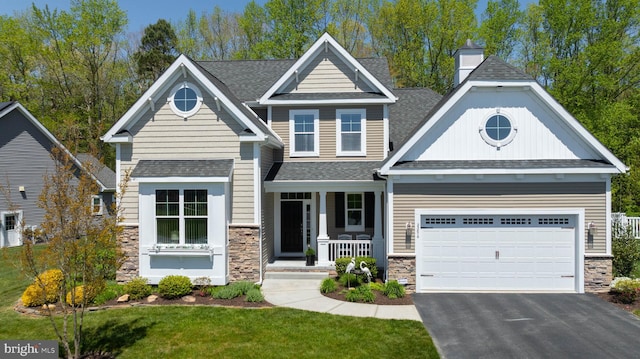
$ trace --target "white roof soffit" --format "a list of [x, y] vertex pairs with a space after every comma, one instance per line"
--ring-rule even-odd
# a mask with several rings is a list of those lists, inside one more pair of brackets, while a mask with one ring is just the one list
[[595, 151], [601, 155], [603, 159], [609, 162], [617, 169], [617, 173], [625, 173], [630, 169], [602, 144], [546, 91], [535, 81], [532, 80], [530, 81], [468, 81], [462, 84], [460, 88], [438, 109], [424, 125], [420, 128], [391, 156], [386, 159], [380, 169], [379, 173], [383, 175], [390, 175], [391, 168], [395, 163], [399, 162], [402, 158], [449, 110], [468, 92], [473, 91], [474, 88], [500, 87], [505, 88], [509, 87], [516, 88], [530, 88], [534, 94], [543, 101], [572, 129]]
[[241, 111], [231, 102], [229, 98], [212, 83], [185, 55], [180, 55], [168, 69], [163, 74], [134, 104], [109, 130], [101, 139], [105, 142], [111, 143], [116, 142], [122, 142], [122, 139], [116, 139], [118, 133], [129, 128], [132, 125], [139, 120], [142, 115], [152, 104], [160, 99], [156, 97], [173, 85], [173, 81], [180, 76], [186, 77], [187, 72], [197, 80], [201, 86], [207, 90], [213, 97], [218, 98], [219, 102], [234, 119], [252, 131], [261, 141], [265, 140], [267, 136], [278, 139], [278, 136], [274, 133], [266, 134], [262, 131]]
[[[373, 103], [395, 103], [397, 99], [393, 93], [380, 82], [352, 56], [332, 37], [328, 33], [324, 33], [285, 73], [277, 82], [268, 89], [262, 97], [258, 99], [258, 103], [263, 105], [274, 104], [296, 104], [296, 101], [280, 101], [269, 99], [273, 96], [295, 78], [295, 72], [306, 67], [315, 56], [324, 51], [326, 46], [330, 47], [342, 60], [351, 64], [355, 70], [359, 71], [359, 76], [372, 87], [378, 89], [387, 98], [386, 101], [382, 99], [373, 101], [369, 100], [358, 100], [358, 103], [370, 101]], [[350, 103], [351, 101], [342, 102], [334, 100], [319, 100], [311, 103], [318, 104], [327, 104]], [[303, 103], [309, 103], [308, 100]]]

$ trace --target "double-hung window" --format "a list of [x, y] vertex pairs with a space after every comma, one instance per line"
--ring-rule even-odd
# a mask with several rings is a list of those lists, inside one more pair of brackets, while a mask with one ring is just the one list
[[319, 110], [291, 110], [290, 113], [289, 125], [290, 129], [290, 156], [294, 157], [315, 156], [319, 155]]
[[363, 231], [365, 226], [364, 225], [364, 193], [346, 193], [345, 210], [345, 214], [346, 218], [345, 223], [345, 231]]
[[99, 195], [93, 195], [91, 199], [91, 210], [93, 215], [102, 215], [103, 213], [103, 204], [102, 197]]
[[337, 126], [336, 153], [337, 156], [366, 156], [366, 109], [340, 109], [336, 111], [336, 122]]
[[155, 205], [156, 217], [156, 236], [158, 244], [207, 244], [207, 225], [208, 219], [207, 190], [197, 189], [186, 189], [182, 190], [174, 189], [168, 190], [156, 190], [156, 201]]

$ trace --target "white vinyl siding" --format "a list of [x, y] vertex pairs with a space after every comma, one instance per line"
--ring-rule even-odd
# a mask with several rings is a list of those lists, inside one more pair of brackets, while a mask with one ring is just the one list
[[[497, 96], [493, 87], [490, 92], [480, 89], [468, 93], [443, 116], [430, 130], [428, 134], [409, 150], [402, 160], [491, 160], [537, 159], [597, 159], [601, 156], [589, 148], [557, 115], [541, 104], [533, 92], [512, 89], [501, 91]], [[487, 118], [498, 113], [506, 115], [511, 123], [517, 130], [511, 142], [499, 148], [487, 143], [482, 136], [484, 126]]]

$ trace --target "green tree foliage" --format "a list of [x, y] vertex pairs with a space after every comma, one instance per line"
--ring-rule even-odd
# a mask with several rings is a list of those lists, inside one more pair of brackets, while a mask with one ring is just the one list
[[140, 47], [134, 55], [137, 65], [137, 72], [142, 78], [153, 82], [162, 74], [177, 57], [175, 49], [177, 44], [177, 37], [170, 23], [163, 19], [159, 19], [155, 24], [150, 25], [145, 28]]
[[[54, 148], [52, 154], [55, 166], [52, 172], [43, 178], [44, 185], [37, 204], [44, 210], [44, 218], [41, 227], [48, 241], [47, 248], [38, 254], [33, 250], [31, 241], [25, 241], [22, 253], [22, 264], [24, 272], [36, 279], [47, 268], [59, 269], [61, 273], [62, 283], [60, 289], [58, 306], [62, 311], [62, 320], [53, 320], [56, 315], [50, 310], [51, 323], [65, 352], [67, 358], [79, 358], [81, 354], [84, 312], [90, 299], [89, 293], [98, 293], [105, 286], [106, 274], [113, 272], [107, 268], [117, 268], [120, 264], [120, 252], [116, 237], [121, 228], [118, 224], [121, 218], [120, 208], [114, 208], [113, 216], [107, 215], [96, 218], [92, 212], [92, 196], [100, 190], [87, 171], [79, 170], [66, 151]], [[118, 193], [123, 194], [127, 182], [126, 178]], [[64, 302], [68, 297], [72, 306], [67, 306]], [[89, 163], [85, 168], [91, 170]]]
[[479, 36], [483, 40], [485, 49], [485, 55], [495, 55], [505, 60], [510, 59], [520, 39], [521, 34], [519, 26], [522, 21], [523, 14], [520, 10], [520, 5], [518, 0], [490, 0], [487, 4], [487, 8], [481, 18], [482, 20], [479, 29]]

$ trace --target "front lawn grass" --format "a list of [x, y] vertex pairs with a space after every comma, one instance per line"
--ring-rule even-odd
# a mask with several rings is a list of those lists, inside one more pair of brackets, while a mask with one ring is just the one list
[[[404, 320], [387, 320], [330, 315], [285, 308], [239, 309], [204, 306], [151, 306], [104, 310], [85, 314], [85, 339], [84, 352], [110, 352], [121, 358], [205, 358], [216, 357], [239, 358], [301, 358], [366, 357], [439, 358], [438, 354], [429, 335], [420, 322]], [[31, 317], [16, 313], [12, 308], [30, 281], [20, 277], [18, 268], [13, 266], [12, 261], [19, 253], [19, 248], [6, 249], [0, 263], [0, 339], [56, 339], [47, 317]]]

